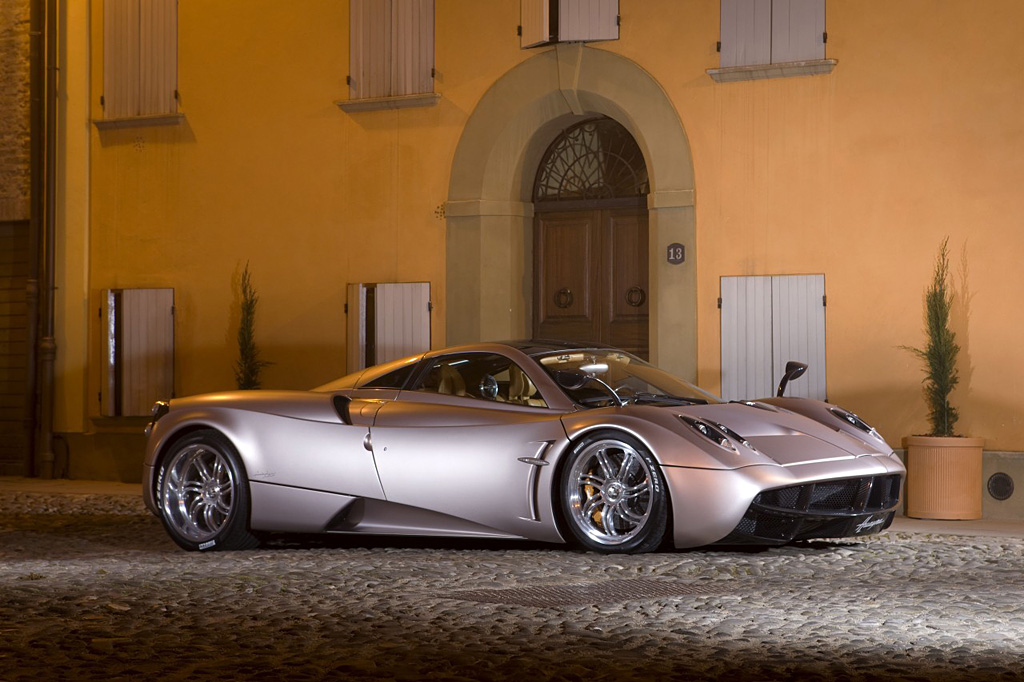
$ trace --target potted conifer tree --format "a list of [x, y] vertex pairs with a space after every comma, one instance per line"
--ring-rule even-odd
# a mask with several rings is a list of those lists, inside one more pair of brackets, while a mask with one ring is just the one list
[[950, 403], [950, 394], [959, 382], [957, 359], [960, 348], [949, 325], [949, 319], [953, 298], [949, 283], [948, 237], [942, 242], [936, 261], [932, 281], [925, 293], [925, 320], [926, 344], [924, 348], [906, 347], [922, 360], [924, 372], [924, 392], [929, 412], [930, 431], [927, 435], [906, 437], [903, 441], [907, 449], [906, 516], [934, 519], [977, 519], [982, 517], [982, 454], [984, 439], [958, 436], [955, 427], [960, 412]]

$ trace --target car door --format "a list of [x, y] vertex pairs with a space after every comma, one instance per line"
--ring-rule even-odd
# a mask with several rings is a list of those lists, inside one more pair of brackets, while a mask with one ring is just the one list
[[397, 400], [380, 406], [371, 430], [372, 446], [386, 500], [467, 520], [497, 534], [559, 541], [550, 502], [552, 474], [551, 457], [567, 441], [558, 410], [549, 409], [524, 371], [505, 357], [494, 353], [465, 353], [438, 357], [411, 390], [404, 390]]

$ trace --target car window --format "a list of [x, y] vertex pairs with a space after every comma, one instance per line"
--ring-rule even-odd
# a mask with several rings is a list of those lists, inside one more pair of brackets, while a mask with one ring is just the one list
[[507, 357], [492, 353], [464, 353], [438, 357], [412, 390], [417, 391], [459, 396], [489, 401], [541, 407], [547, 406], [536, 387], [524, 371]]
[[387, 373], [371, 381], [364, 384], [363, 388], [389, 388], [400, 389], [404, 387], [417, 364], [413, 363]]

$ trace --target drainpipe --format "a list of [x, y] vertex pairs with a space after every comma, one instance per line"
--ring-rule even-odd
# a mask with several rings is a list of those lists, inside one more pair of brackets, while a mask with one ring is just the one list
[[54, 474], [53, 427], [54, 388], [56, 348], [55, 335], [55, 252], [56, 218], [57, 123], [58, 65], [58, 0], [45, 0], [45, 155], [44, 222], [41, 241], [40, 266], [42, 285], [39, 292], [39, 304], [38, 372], [37, 387], [39, 398], [37, 439], [35, 445], [36, 473], [41, 478], [52, 478]]
[[30, 181], [29, 275], [26, 284], [27, 326], [27, 344], [26, 363], [27, 367], [25, 429], [28, 440], [28, 455], [24, 461], [23, 472], [27, 477], [35, 474], [35, 447], [38, 423], [38, 402], [37, 349], [39, 334], [39, 284], [43, 222], [46, 205], [44, 187], [46, 115], [45, 103], [46, 81], [45, 38], [45, 0], [32, 0], [30, 11]]

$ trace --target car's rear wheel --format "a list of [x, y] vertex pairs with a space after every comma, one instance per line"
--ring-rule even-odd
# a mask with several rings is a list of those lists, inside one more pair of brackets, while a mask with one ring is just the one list
[[584, 438], [574, 446], [562, 471], [561, 482], [561, 500], [564, 516], [571, 533], [582, 546], [590, 550], [619, 553], [652, 551], [660, 546], [666, 533], [668, 507], [664, 481], [653, 457], [637, 440], [625, 434], [614, 432], [598, 432]]
[[258, 540], [248, 529], [250, 499], [243, 466], [235, 449], [223, 435], [213, 430], [203, 430], [188, 435], [176, 442], [163, 460], [157, 490], [162, 521], [169, 534], [178, 545], [188, 550], [230, 550], [249, 549], [258, 545]]

